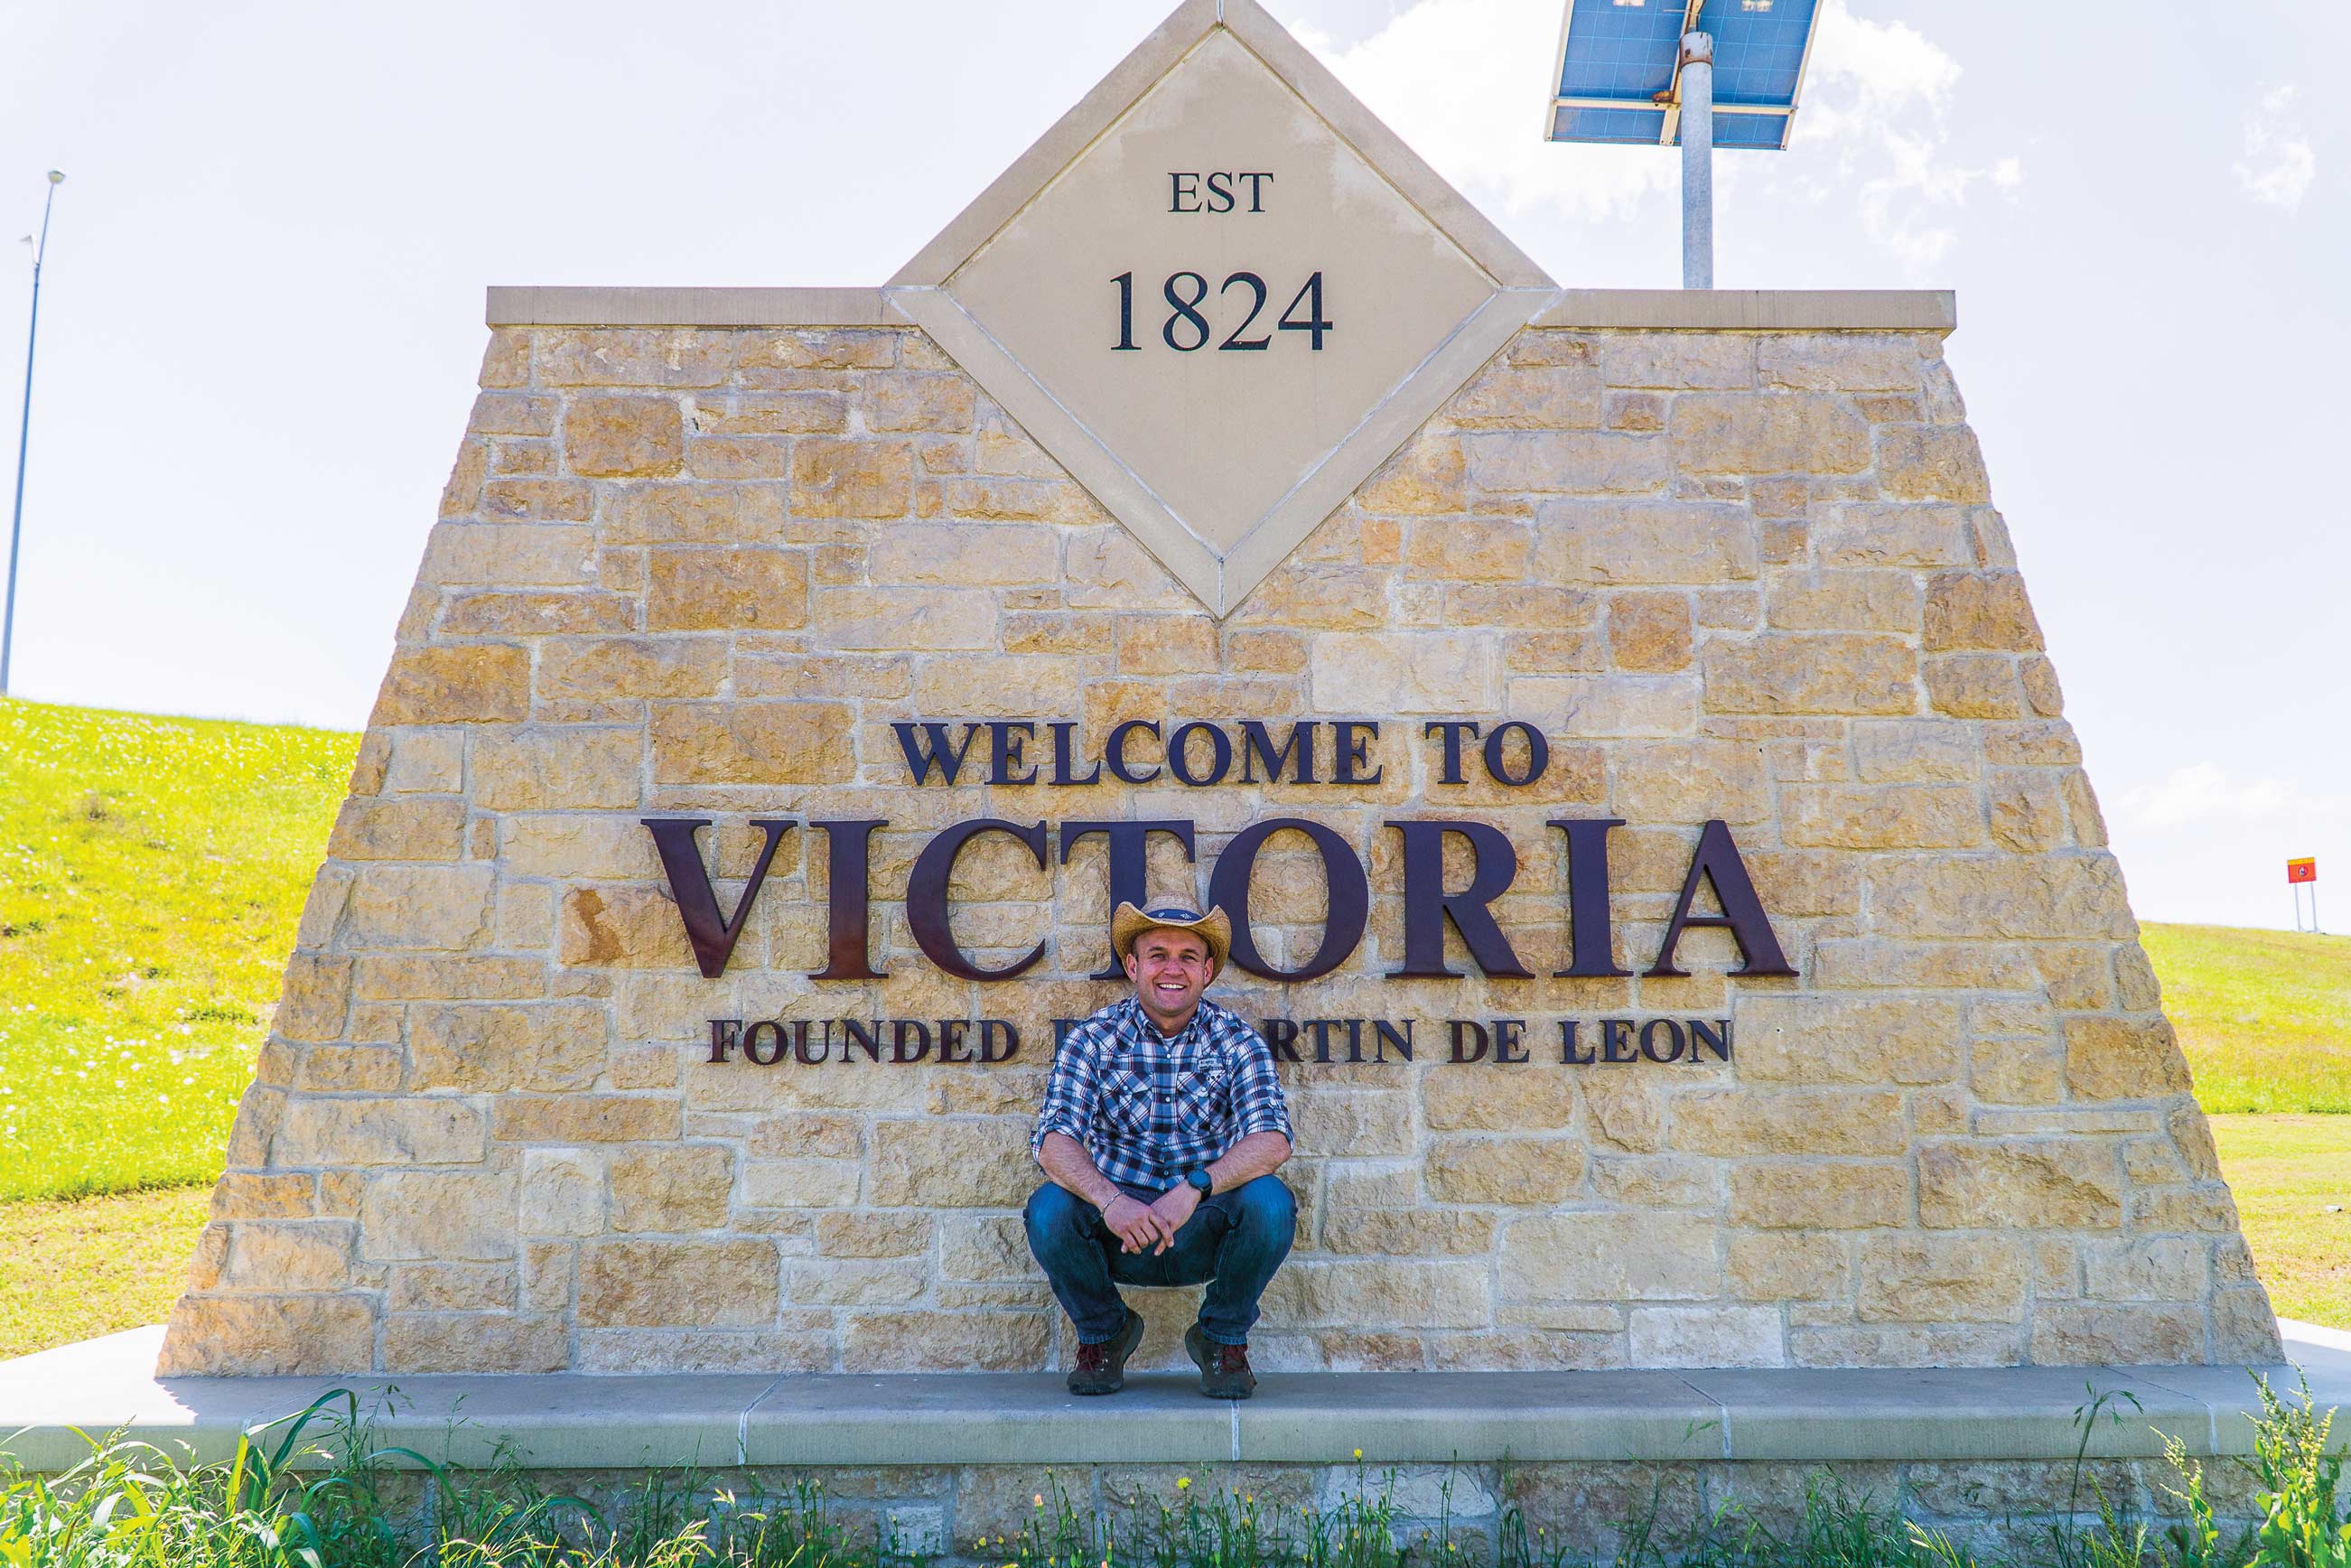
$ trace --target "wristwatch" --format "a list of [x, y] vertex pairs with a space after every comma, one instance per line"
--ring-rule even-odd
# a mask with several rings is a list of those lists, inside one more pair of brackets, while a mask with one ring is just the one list
[[1192, 1186], [1204, 1197], [1212, 1194], [1214, 1182], [1206, 1168], [1196, 1168], [1185, 1173], [1184, 1181]]

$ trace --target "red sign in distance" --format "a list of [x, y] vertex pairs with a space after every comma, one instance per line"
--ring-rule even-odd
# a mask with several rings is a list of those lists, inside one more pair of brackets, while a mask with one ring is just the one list
[[2287, 880], [2289, 883], [2314, 883], [2316, 879], [2315, 862], [2314, 858], [2292, 859], [2287, 862]]

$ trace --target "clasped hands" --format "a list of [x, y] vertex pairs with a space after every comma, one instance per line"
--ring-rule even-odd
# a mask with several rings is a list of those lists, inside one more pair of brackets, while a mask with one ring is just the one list
[[1123, 1251], [1163, 1253], [1176, 1242], [1176, 1234], [1198, 1207], [1202, 1196], [1187, 1181], [1176, 1186], [1147, 1205], [1121, 1191], [1102, 1211], [1105, 1225], [1120, 1239]]

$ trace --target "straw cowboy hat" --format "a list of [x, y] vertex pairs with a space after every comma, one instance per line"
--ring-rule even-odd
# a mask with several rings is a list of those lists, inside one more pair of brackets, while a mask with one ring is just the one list
[[1183, 930], [1197, 936], [1207, 945], [1213, 972], [1221, 973], [1226, 965], [1230, 937], [1229, 921], [1222, 908], [1213, 908], [1204, 915], [1178, 906], [1165, 906], [1146, 910], [1123, 900], [1113, 915], [1111, 936], [1114, 954], [1123, 960], [1129, 956], [1134, 943], [1145, 932], [1155, 929]]

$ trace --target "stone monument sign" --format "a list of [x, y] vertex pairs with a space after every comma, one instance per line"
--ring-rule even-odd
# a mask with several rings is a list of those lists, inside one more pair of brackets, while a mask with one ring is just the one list
[[[1591, 295], [1555, 286], [1248, 0], [1191, 0], [886, 286], [842, 290], [495, 290], [481, 385], [162, 1363], [172, 1373], [1043, 1369], [1071, 1348], [1019, 1222], [1037, 1175], [1026, 1145], [1059, 1030], [1119, 994], [1106, 929], [1117, 898], [1217, 902], [1233, 919], [1235, 967], [1212, 993], [1262, 1027], [1292, 1097], [1301, 1233], [1254, 1341], [1260, 1366], [1341, 1369], [2241, 1362], [2274, 1359], [2278, 1338], [2149, 970], [2034, 616], [1942, 350], [1948, 296]], [[1143, 1298], [1153, 1333], [1137, 1364], [1173, 1364], [1192, 1299]]]

